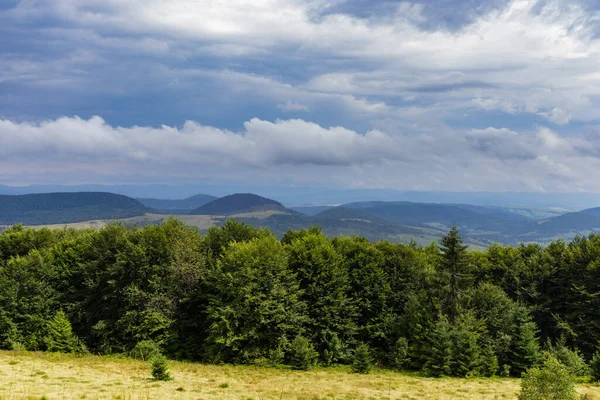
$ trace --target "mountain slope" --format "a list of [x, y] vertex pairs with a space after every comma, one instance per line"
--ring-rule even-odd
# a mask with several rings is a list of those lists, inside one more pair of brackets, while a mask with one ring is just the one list
[[502, 209], [465, 205], [404, 202], [363, 202], [347, 204], [343, 207], [359, 209], [367, 213], [375, 215], [396, 223], [414, 225], [423, 225], [449, 228], [453, 225], [457, 225], [461, 229], [469, 231], [483, 231], [503, 233], [510, 233], [520, 229], [520, 227], [529, 222], [527, 218], [521, 215]]
[[332, 208], [315, 215], [314, 218], [320, 220], [329, 219], [329, 220], [333, 219], [343, 221], [357, 221], [373, 223], [386, 224], [392, 223], [391, 221], [376, 215], [374, 215], [360, 209], [354, 209], [341, 206]]
[[200, 194], [183, 199], [175, 200], [165, 199], [143, 198], [136, 199], [146, 206], [158, 210], [167, 212], [171, 210], [192, 210], [202, 206], [212, 201], [217, 199], [217, 197], [203, 194]]
[[289, 214], [296, 213], [286, 208], [279, 202], [253, 194], [234, 194], [214, 200], [192, 211], [188, 214], [199, 215], [208, 215], [225, 216], [237, 214], [248, 213], [263, 211], [277, 211]]
[[538, 237], [551, 237], [556, 235], [573, 234], [586, 234], [590, 232], [600, 232], [600, 208], [593, 208], [577, 212], [573, 212], [529, 224], [523, 229], [523, 235]]
[[0, 195], [0, 224], [7, 225], [20, 223], [30, 225], [57, 224], [87, 221], [101, 219], [128, 218], [142, 215], [151, 210], [138, 201], [126, 196], [101, 192], [76, 192], [74, 193], [56, 193], [21, 195]]

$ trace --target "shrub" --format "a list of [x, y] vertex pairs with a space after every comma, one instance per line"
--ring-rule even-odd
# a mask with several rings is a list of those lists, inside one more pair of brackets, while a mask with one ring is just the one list
[[329, 366], [344, 359], [344, 355], [345, 347], [338, 335], [334, 333], [328, 338], [323, 341], [325, 349], [323, 351], [323, 358], [327, 366]]
[[301, 370], [308, 370], [315, 364], [318, 354], [315, 350], [311, 343], [306, 338], [299, 336], [292, 341], [289, 352], [289, 360], [290, 364], [294, 369]]
[[596, 382], [600, 381], [600, 350], [594, 354], [594, 355], [590, 363], [590, 369], [592, 380]]
[[152, 373], [153, 379], [160, 381], [167, 381], [172, 380], [172, 378], [169, 371], [167, 359], [162, 354], [158, 354], [153, 357], [151, 361]]
[[541, 368], [535, 367], [529, 369], [523, 376], [521, 387], [521, 391], [518, 398], [520, 400], [573, 400], [578, 399], [575, 390], [573, 376], [567, 367], [562, 364], [553, 356], [549, 356], [546, 360]]
[[144, 340], [137, 343], [135, 347], [129, 352], [130, 356], [136, 359], [140, 359], [144, 361], [150, 360], [161, 353], [160, 347], [154, 341], [150, 340]]
[[401, 369], [411, 361], [408, 355], [409, 351], [409, 345], [407, 339], [404, 337], [400, 337], [396, 342], [393, 349], [393, 362], [396, 368]]
[[352, 360], [352, 371], [356, 373], [368, 374], [373, 366], [374, 361], [369, 346], [361, 342], [356, 348], [353, 355]]

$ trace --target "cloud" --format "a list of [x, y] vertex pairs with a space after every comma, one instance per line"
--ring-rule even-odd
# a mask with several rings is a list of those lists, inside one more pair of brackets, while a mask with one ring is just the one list
[[492, 157], [504, 160], [535, 159], [536, 155], [532, 150], [528, 149], [526, 145], [522, 143], [517, 133], [505, 128], [502, 129], [489, 128], [481, 130], [473, 130], [464, 137], [471, 145], [474, 150], [484, 153]]
[[87, 120], [76, 117], [45, 121], [38, 124], [18, 123], [7, 120], [0, 120], [1, 155], [5, 160], [46, 159], [50, 161], [75, 160], [93, 163], [100, 163], [112, 160], [131, 162], [147, 162], [165, 164], [230, 164], [260, 166], [313, 164], [318, 165], [347, 165], [379, 162], [383, 159], [397, 160], [403, 158], [403, 152], [395, 148], [394, 138], [379, 131], [369, 131], [363, 135], [341, 127], [324, 128], [316, 124], [300, 120], [292, 120], [269, 122], [255, 118], [244, 123], [244, 130], [240, 133], [201, 125], [189, 120], [180, 128], [163, 125], [159, 128], [134, 126], [127, 128], [110, 126], [101, 118], [96, 116]]
[[567, 125], [570, 121], [573, 115], [569, 112], [559, 108], [555, 108], [548, 112], [542, 112], [538, 114], [546, 118], [551, 122], [558, 125]]
[[286, 103], [280, 104], [277, 105], [277, 108], [285, 112], [308, 112], [309, 110], [308, 106], [288, 100]]
[[[383, 1], [376, 4], [363, 0], [233, 0], [226, 2], [187, 0], [59, 0], [18, 2], [0, 10], [0, 34], [14, 39], [0, 44], [0, 151], [2, 171], [29, 170], [32, 174], [76, 167], [118, 176], [122, 168], [177, 177], [209, 170], [216, 164], [229, 173], [219, 178], [232, 179], [251, 169], [249, 178], [282, 176], [318, 182], [327, 179], [349, 185], [359, 182], [399, 188], [426, 187], [434, 189], [459, 185], [474, 190], [561, 188], [583, 190], [600, 185], [589, 178], [572, 173], [596, 169], [600, 146], [596, 126], [599, 119], [600, 77], [597, 66], [600, 61], [599, 11], [577, 1], [560, 0], [426, 1]], [[539, 123], [564, 127], [557, 133]], [[287, 118], [301, 115], [303, 119], [276, 120], [284, 114]], [[63, 115], [78, 115], [82, 118], [59, 118]]]
[[529, 132], [518, 132], [504, 128], [490, 128], [466, 131], [450, 131], [438, 136], [395, 133], [391, 134], [378, 130], [370, 130], [362, 133], [342, 127], [326, 127], [300, 119], [270, 121], [254, 118], [246, 121], [240, 131], [227, 130], [188, 121], [182, 127], [114, 126], [97, 116], [87, 119], [66, 117], [35, 123], [0, 120], [0, 166], [5, 173], [15, 176], [24, 173], [39, 177], [44, 174], [55, 174], [74, 169], [90, 174], [166, 174], [173, 179], [182, 179], [198, 171], [210, 171], [212, 179], [229, 179], [247, 175], [252, 179], [308, 179], [313, 183], [323, 184], [331, 180], [348, 185], [362, 184], [398, 188], [415, 187], [431, 189], [462, 190], [475, 187], [497, 189], [499, 185], [506, 188], [537, 190], [579, 190], [583, 187], [599, 187], [594, 178], [575, 172], [600, 168], [600, 152], [589, 151], [600, 148], [600, 136], [579, 135], [567, 137], [545, 128]]

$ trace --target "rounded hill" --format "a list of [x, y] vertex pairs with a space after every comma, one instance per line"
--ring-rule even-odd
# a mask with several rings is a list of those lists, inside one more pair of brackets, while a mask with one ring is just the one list
[[212, 201], [194, 210], [189, 214], [200, 215], [213, 215], [222, 216], [263, 211], [280, 211], [286, 213], [293, 213], [280, 203], [274, 200], [248, 193], [241, 193], [226, 196]]

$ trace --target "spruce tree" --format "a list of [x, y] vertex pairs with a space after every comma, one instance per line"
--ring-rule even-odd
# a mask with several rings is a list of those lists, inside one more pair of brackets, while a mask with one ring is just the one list
[[314, 366], [318, 355], [313, 346], [306, 337], [298, 336], [291, 342], [289, 353], [289, 363], [294, 369], [301, 370], [308, 370]]
[[368, 345], [364, 343], [360, 343], [356, 348], [353, 354], [352, 361], [352, 371], [356, 373], [367, 374], [369, 373], [373, 365], [374, 361], [371, 352], [371, 350]]
[[463, 241], [459, 234], [457, 227], [453, 226], [446, 236], [443, 237], [440, 242], [442, 254], [440, 265], [440, 277], [442, 288], [442, 310], [448, 317], [450, 322], [456, 321], [461, 312], [463, 307], [462, 302], [462, 291], [469, 282], [470, 275], [468, 269], [468, 255], [467, 250], [468, 246], [462, 244]]
[[534, 322], [524, 322], [519, 326], [512, 350], [511, 355], [511, 371], [517, 376], [526, 371], [530, 367], [535, 364], [540, 360], [541, 355], [538, 337], [537, 336], [537, 328]]
[[73, 334], [71, 325], [64, 312], [60, 309], [48, 323], [46, 341], [47, 350], [53, 352], [62, 352], [66, 353], [78, 351], [78, 338]]
[[428, 348], [424, 370], [430, 375], [436, 377], [447, 376], [451, 376], [453, 371], [452, 370], [453, 350], [454, 346], [452, 338], [452, 328], [448, 320], [442, 319], [435, 326], [430, 336], [430, 340], [428, 344]]
[[157, 354], [150, 360], [151, 366], [151, 372], [154, 379], [160, 381], [167, 381], [172, 380], [168, 366], [168, 362], [165, 356], [161, 354]]

